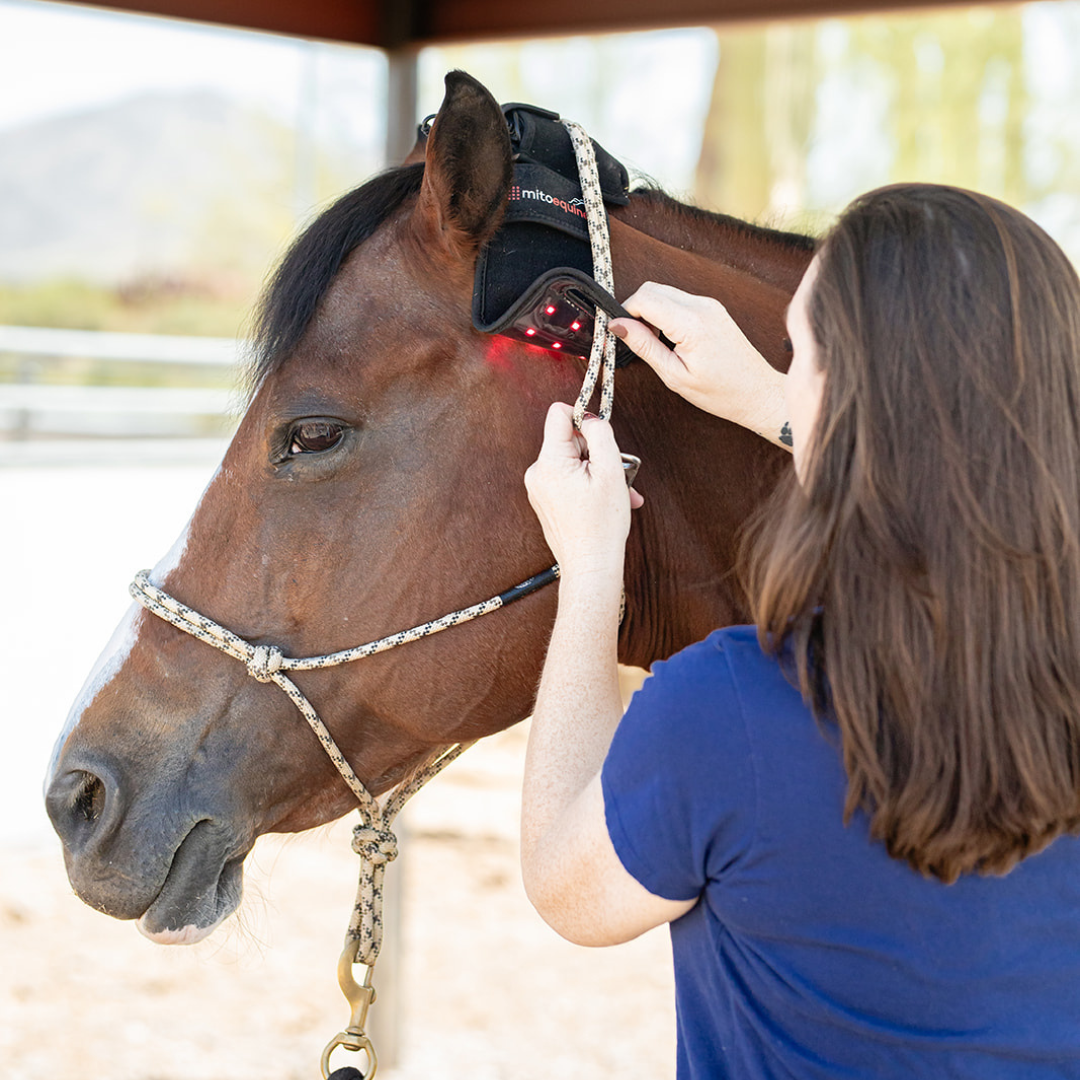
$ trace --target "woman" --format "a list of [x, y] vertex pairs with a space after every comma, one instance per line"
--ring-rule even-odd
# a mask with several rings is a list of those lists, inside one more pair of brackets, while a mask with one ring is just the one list
[[625, 303], [630, 313], [661, 329], [676, 346], [670, 353], [643, 324], [621, 319], [614, 328], [679, 394], [793, 449], [795, 467], [762, 520], [745, 571], [757, 627], [724, 629], [659, 665], [620, 722], [616, 641], [624, 546], [632, 512], [610, 426], [592, 418], [575, 435], [568, 406], [552, 406], [540, 455], [525, 477], [531, 500], [562, 569], [559, 605], [531, 732], [523, 800], [522, 869], [532, 902], [561, 934], [584, 944], [613, 944], [670, 921], [676, 972], [680, 1077], [1080, 1077], [1080, 841], [1080, 706], [1080, 281], [1060, 249], [1023, 214], [975, 193], [923, 184], [884, 188], [855, 201], [821, 244], [786, 317], [794, 355], [786, 378], [768, 368], [716, 302], [648, 284]]

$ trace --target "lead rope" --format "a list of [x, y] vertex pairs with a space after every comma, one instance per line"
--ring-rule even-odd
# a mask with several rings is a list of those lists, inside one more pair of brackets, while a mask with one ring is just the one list
[[[610, 294], [614, 296], [614, 282], [608, 223], [593, 145], [585, 130], [573, 120], [561, 119], [573, 144], [586, 211], [592, 258], [594, 280]], [[608, 329], [608, 313], [598, 306], [595, 310], [594, 333], [587, 370], [573, 413], [573, 427], [580, 432], [587, 408], [593, 396], [598, 378], [602, 372], [598, 417], [609, 421], [613, 408], [616, 338]], [[620, 599], [619, 622], [621, 627], [626, 611], [626, 595], [623, 587]], [[632, 483], [637, 470], [636, 465], [628, 475], [628, 485]], [[623, 455], [624, 464], [629, 459]]]
[[[563, 119], [562, 123], [567, 130], [573, 144], [586, 211], [593, 265], [593, 276], [597, 283], [610, 294], [615, 294], [608, 224], [592, 141], [582, 127], [574, 121]], [[574, 408], [573, 421], [575, 429], [580, 430], [587, 409], [602, 371], [598, 417], [609, 420], [613, 406], [616, 338], [608, 329], [608, 314], [598, 306], [595, 313], [594, 333], [590, 357], [582, 387]]]
[[[245, 664], [249, 674], [259, 682], [273, 682], [293, 701], [359, 803], [361, 823], [354, 828], [352, 846], [361, 861], [357, 894], [338, 965], [339, 984], [352, 1009], [349, 1025], [329, 1042], [320, 1058], [324, 1080], [330, 1076], [329, 1057], [338, 1046], [367, 1054], [368, 1067], [361, 1080], [374, 1080], [378, 1059], [365, 1029], [368, 1009], [376, 997], [371, 975], [381, 947], [383, 883], [386, 865], [397, 857], [399, 846], [390, 825], [403, 806], [423, 785], [458, 757], [471, 743], [455, 744], [436, 756], [395, 789], [381, 806], [363, 785], [308, 699], [284, 672], [328, 668], [376, 654], [488, 614], [554, 581], [560, 573], [557, 565], [494, 597], [398, 633], [343, 651], [311, 657], [286, 657], [277, 646], [256, 646], [179, 601], [150, 582], [148, 570], [138, 573], [128, 591], [150, 613]], [[563, 119], [573, 143], [585, 202], [596, 282], [611, 294], [614, 290], [607, 221], [592, 142], [579, 124]], [[608, 314], [597, 307], [591, 354], [581, 390], [574, 409], [573, 425], [579, 430], [600, 378], [599, 417], [609, 419], [613, 408], [615, 339], [607, 328]], [[356, 983], [352, 968], [357, 962], [367, 968], [363, 983]]]

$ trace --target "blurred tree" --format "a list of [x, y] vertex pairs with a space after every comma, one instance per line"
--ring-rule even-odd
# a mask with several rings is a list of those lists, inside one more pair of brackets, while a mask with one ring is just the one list
[[773, 217], [805, 204], [806, 148], [814, 118], [814, 91], [818, 76], [814, 24], [776, 24], [763, 29], [718, 30], [719, 56], [695, 183], [695, 198], [699, 203], [752, 221]]
[[[825, 209], [834, 212], [865, 186], [903, 179], [921, 179], [977, 188], [1022, 206], [1032, 198], [1025, 166], [1025, 125], [1030, 104], [1024, 65], [1024, 26], [1021, 6], [995, 6], [937, 12], [770, 25], [756, 28], [717, 31], [720, 53], [697, 171], [695, 194], [698, 202], [747, 219], [787, 225]], [[808, 183], [810, 154], [822, 159], [850, 160], [859, 166], [819, 184]], [[823, 126], [818, 103], [823, 89], [830, 90], [834, 117]], [[835, 205], [814, 206], [813, 188], [827, 193]], [[862, 161], [868, 152], [880, 160]], [[821, 47], [827, 30], [829, 48]]]
[[1024, 73], [1022, 8], [1009, 6], [978, 8], [896, 18], [867, 18], [854, 21], [849, 59], [870, 58], [885, 71], [890, 88], [889, 116], [895, 151], [889, 172], [889, 180], [915, 179], [945, 182], [981, 190], [1020, 205], [1030, 197], [1025, 179], [1023, 126], [1029, 103]]
[[749, 219], [757, 218], [767, 206], [771, 175], [764, 119], [764, 87], [766, 79], [766, 55], [764, 33], [758, 29], [718, 32], [719, 58], [713, 83], [712, 98], [704, 129], [695, 185], [695, 199], [700, 205]]

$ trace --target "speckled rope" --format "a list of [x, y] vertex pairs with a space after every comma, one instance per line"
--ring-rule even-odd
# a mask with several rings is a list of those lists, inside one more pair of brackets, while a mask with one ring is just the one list
[[383, 930], [382, 909], [383, 881], [386, 865], [397, 857], [398, 852], [396, 835], [391, 829], [392, 822], [409, 798], [472, 744], [464, 743], [454, 745], [419, 769], [393, 792], [382, 807], [377, 821], [363, 822], [353, 828], [352, 848], [362, 860], [357, 891], [347, 931], [347, 940], [356, 943], [355, 961], [372, 968], [381, 948]]
[[[582, 127], [574, 121], [563, 119], [562, 123], [569, 132], [574, 148], [587, 216], [593, 264], [593, 276], [599, 285], [609, 293], [614, 294], [614, 282], [607, 217], [592, 142]], [[608, 315], [598, 306], [595, 315], [593, 343], [583, 385], [574, 408], [573, 421], [576, 429], [580, 429], [599, 376], [601, 380], [600, 401], [597, 414], [603, 419], [609, 419], [613, 408], [616, 339], [608, 329]]]
[[390, 794], [383, 806], [366, 790], [310, 702], [284, 672], [327, 668], [360, 659], [433, 634], [497, 610], [518, 597], [532, 582], [557, 578], [557, 566], [513, 589], [477, 604], [383, 638], [344, 651], [312, 657], [286, 657], [277, 646], [254, 645], [181, 602], [151, 583], [148, 570], [138, 573], [128, 589], [135, 600], [153, 614], [181, 630], [244, 663], [250, 675], [260, 682], [273, 682], [294, 702], [360, 804], [361, 824], [354, 829], [353, 848], [361, 858], [360, 880], [347, 938], [357, 942], [356, 961], [372, 967], [378, 955], [382, 938], [382, 884], [386, 863], [397, 857], [397, 840], [389, 826], [403, 805], [420, 787], [463, 752], [468, 744], [456, 744], [418, 770]]

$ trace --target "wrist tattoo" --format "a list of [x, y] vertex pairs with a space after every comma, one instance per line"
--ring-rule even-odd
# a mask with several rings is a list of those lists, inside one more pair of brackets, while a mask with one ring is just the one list
[[779, 440], [781, 444], [789, 448], [793, 447], [793, 439], [791, 427], [789, 421], [785, 421], [781, 429], [779, 436]]

